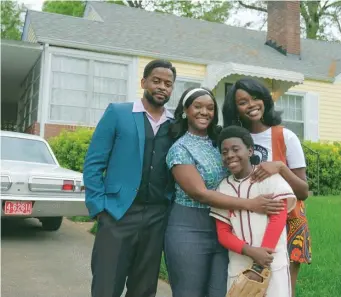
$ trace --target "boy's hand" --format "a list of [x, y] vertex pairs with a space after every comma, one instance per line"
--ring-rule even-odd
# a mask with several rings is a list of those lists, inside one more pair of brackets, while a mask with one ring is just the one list
[[260, 195], [253, 199], [244, 200], [248, 203], [248, 205], [247, 209], [250, 211], [257, 213], [271, 215], [275, 215], [280, 213], [280, 211], [284, 210], [284, 202], [280, 200], [273, 200], [273, 194], [269, 194], [265, 195]]
[[256, 273], [252, 271], [248, 271], [244, 273], [245, 276], [249, 278], [249, 279], [254, 281], [261, 282], [263, 281], [263, 278], [259, 275]]
[[268, 267], [270, 266], [272, 262], [274, 257], [273, 257], [272, 253], [274, 253], [274, 250], [268, 248], [256, 247], [248, 246], [250, 245], [245, 245], [243, 248], [243, 254], [244, 254], [250, 257], [258, 264], [264, 267]]

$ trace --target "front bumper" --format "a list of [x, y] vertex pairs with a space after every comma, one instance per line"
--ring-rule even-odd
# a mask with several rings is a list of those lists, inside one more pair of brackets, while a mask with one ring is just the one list
[[[23, 197], [9, 196], [1, 196], [1, 206], [2, 204], [1, 213], [1, 217], [35, 217], [33, 218], [42, 217], [70, 216], [88, 216], [89, 214], [85, 204], [85, 198], [67, 198], [57, 197], [53, 198], [27, 197], [28, 196]], [[32, 201], [32, 214], [28, 215], [4, 214], [4, 207], [6, 201]]]

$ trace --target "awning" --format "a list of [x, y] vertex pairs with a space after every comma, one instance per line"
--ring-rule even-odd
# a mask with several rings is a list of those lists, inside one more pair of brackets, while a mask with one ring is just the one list
[[2, 102], [17, 102], [19, 98], [21, 90], [20, 85], [23, 81], [40, 56], [43, 50], [43, 46], [39, 44], [13, 40], [7, 40], [1, 39], [1, 83], [2, 87], [1, 92], [1, 96]]
[[255, 77], [270, 79], [283, 82], [281, 88], [289, 89], [291, 87], [295, 85], [302, 84], [304, 80], [304, 76], [302, 73], [284, 70], [257, 66], [234, 63], [229, 63], [211, 64], [207, 66], [206, 72], [206, 76], [203, 82], [203, 86], [205, 86], [211, 89], [215, 88], [222, 79], [231, 75], [239, 75]]

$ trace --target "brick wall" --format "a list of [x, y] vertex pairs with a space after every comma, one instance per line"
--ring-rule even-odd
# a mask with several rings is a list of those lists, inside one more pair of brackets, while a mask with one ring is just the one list
[[[45, 124], [44, 138], [47, 140], [49, 138], [57, 136], [61, 133], [62, 130], [75, 131], [78, 126], [74, 125], [69, 125], [49, 124]], [[24, 131], [24, 133], [32, 134], [36, 135], [40, 135], [40, 123], [36, 122], [33, 124]], [[92, 127], [87, 127], [87, 128], [91, 129], [95, 129]]]
[[300, 55], [300, 1], [268, 1], [268, 14], [267, 35], [267, 39], [266, 44], [282, 52], [296, 55]]
[[36, 135], [40, 135], [40, 124], [38, 122], [34, 122], [32, 125], [25, 129], [24, 133], [32, 134]]
[[[75, 131], [75, 129], [79, 126], [73, 125], [68, 125], [50, 124], [45, 124], [45, 128], [44, 137], [46, 139], [57, 136], [60, 134], [62, 130]], [[89, 129], [93, 129], [92, 127], [88, 127]]]

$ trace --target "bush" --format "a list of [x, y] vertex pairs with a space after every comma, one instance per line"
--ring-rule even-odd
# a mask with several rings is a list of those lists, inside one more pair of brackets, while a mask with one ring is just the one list
[[320, 142], [315, 143], [306, 141], [303, 144], [304, 151], [306, 156], [307, 164], [307, 173], [309, 184], [310, 191], [313, 191], [317, 196], [318, 192], [318, 174], [319, 176], [319, 195], [337, 195], [341, 194], [341, 184], [340, 180], [341, 174], [341, 142], [336, 142], [332, 143]]
[[[340, 180], [341, 174], [341, 142], [328, 143], [320, 142], [314, 143], [306, 141], [303, 142], [303, 146], [307, 162], [307, 172], [310, 190], [319, 195], [337, 195], [341, 194], [341, 184]], [[77, 171], [82, 172], [83, 170], [84, 159], [94, 130], [87, 128], [79, 128], [74, 131], [68, 131], [64, 130], [60, 135], [50, 139], [49, 142], [61, 166]], [[318, 194], [318, 172], [320, 181], [319, 184], [320, 189]], [[317, 153], [319, 156], [319, 171], [318, 168]]]
[[79, 128], [74, 131], [70, 131], [64, 130], [57, 136], [49, 139], [49, 143], [57, 159], [61, 166], [66, 168], [80, 172], [83, 172], [84, 159], [87, 152], [88, 147], [90, 143], [93, 132], [93, 130], [86, 128]]

